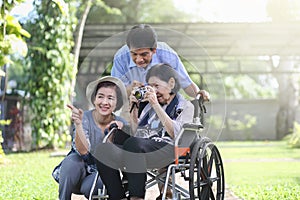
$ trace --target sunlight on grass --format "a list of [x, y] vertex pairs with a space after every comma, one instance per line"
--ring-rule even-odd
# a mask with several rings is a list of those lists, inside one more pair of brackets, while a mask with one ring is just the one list
[[54, 158], [50, 157], [50, 152], [46, 151], [40, 151], [42, 152], [25, 153], [11, 154], [7, 155], [8, 162], [4, 165], [0, 165], [0, 199], [6, 200], [11, 199], [21, 199], [19, 200], [30, 199], [43, 200], [58, 199], [58, 185], [53, 179], [51, 175], [52, 170], [54, 166], [63, 158], [59, 157]]
[[255, 200], [262, 199], [288, 199], [293, 200], [300, 199], [300, 149], [292, 149], [287, 147], [286, 143], [282, 142], [221, 142], [217, 145], [219, 148], [223, 159], [225, 172], [225, 180], [230, 189], [233, 190], [236, 195], [245, 199], [251, 199]]
[[[277, 200], [281, 199], [290, 200], [296, 200], [300, 199], [300, 149], [294, 149], [288, 148], [284, 142], [219, 142], [216, 144], [219, 149], [224, 163], [225, 177], [225, 182], [236, 195], [246, 200]], [[19, 200], [29, 199], [44, 200], [54, 200], [58, 199], [58, 185], [53, 179], [51, 175], [52, 170], [62, 159], [62, 157], [50, 157], [50, 151], [41, 151], [39, 152], [8, 154], [6, 156], [9, 161], [5, 164], [0, 165], [0, 200], [16, 199]]]

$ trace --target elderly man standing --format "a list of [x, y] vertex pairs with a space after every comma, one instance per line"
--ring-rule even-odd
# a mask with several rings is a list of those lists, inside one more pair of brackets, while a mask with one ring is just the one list
[[160, 63], [165, 63], [170, 65], [179, 75], [179, 80], [182, 88], [190, 97], [196, 97], [198, 93], [203, 96], [205, 100], [209, 100], [209, 93], [204, 90], [200, 90], [196, 84], [192, 81], [179, 57], [175, 51], [170, 47], [166, 43], [157, 41], [157, 35], [154, 29], [150, 25], [144, 24], [133, 26], [127, 35], [126, 44], [118, 50], [114, 57], [112, 70], [111, 73], [112, 76], [120, 78], [124, 83], [127, 89], [128, 95], [131, 93], [132, 88], [141, 86], [145, 84], [145, 77], [149, 69], [153, 66]]
[[[208, 100], [210, 99], [208, 91], [200, 90], [198, 86], [192, 81], [187, 72], [177, 53], [169, 46], [166, 43], [157, 41], [157, 35], [154, 29], [149, 24], [140, 24], [132, 27], [127, 36], [126, 40], [126, 44], [117, 51], [114, 57], [111, 75], [122, 80], [126, 87], [128, 96], [130, 95], [133, 88], [144, 86], [146, 83], [146, 75], [151, 68], [155, 65], [162, 63], [170, 65], [176, 71], [179, 76], [179, 82], [183, 90], [191, 97], [195, 97], [199, 94], [203, 96], [204, 100]], [[121, 115], [127, 119], [129, 116], [128, 109], [124, 109]], [[163, 186], [159, 185], [160, 192], [163, 190]], [[169, 195], [171, 192], [169, 189], [168, 191]], [[145, 104], [141, 104], [142, 108]], [[160, 199], [161, 196], [156, 199]]]

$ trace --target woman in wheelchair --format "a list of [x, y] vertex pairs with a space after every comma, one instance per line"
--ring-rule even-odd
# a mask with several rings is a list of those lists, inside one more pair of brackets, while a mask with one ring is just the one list
[[[178, 74], [168, 64], [157, 64], [150, 69], [146, 76], [147, 85], [143, 88], [137, 88], [133, 90], [129, 98], [131, 107], [130, 120], [131, 131], [135, 137], [127, 138], [119, 150], [114, 144], [99, 144], [96, 151], [96, 164], [101, 178], [107, 188], [108, 195], [110, 200], [116, 200], [125, 199], [125, 192], [120, 179], [119, 167], [127, 177], [128, 181], [128, 189], [130, 199], [144, 199], [145, 195], [145, 187], [147, 176], [147, 169], [158, 168], [163, 168], [174, 161], [174, 140], [182, 128], [183, 124], [193, 122], [193, 117], [194, 107], [191, 103], [178, 93], [180, 86], [178, 79]], [[140, 105], [147, 102], [145, 106]], [[108, 156], [107, 152], [110, 152]]]
[[[107, 76], [108, 77], [103, 77], [90, 83], [87, 87], [86, 94], [89, 103], [94, 106], [94, 109], [83, 112], [81, 109], [78, 109], [72, 105], [68, 105], [72, 112], [72, 120], [75, 126], [74, 133], [75, 134], [72, 146], [72, 151], [67, 155], [53, 174], [56, 179], [59, 183], [59, 200], [66, 200], [71, 199], [72, 193], [79, 194], [84, 194], [87, 199], [91, 196], [90, 191], [96, 175], [97, 177], [96, 168], [93, 155], [96, 145], [103, 140], [103, 139], [111, 123], [116, 123], [120, 129], [127, 123], [123, 118], [116, 116], [113, 112], [120, 109], [127, 98], [126, 90], [124, 85], [118, 78]], [[102, 189], [102, 183], [101, 179], [98, 179], [97, 187]]]

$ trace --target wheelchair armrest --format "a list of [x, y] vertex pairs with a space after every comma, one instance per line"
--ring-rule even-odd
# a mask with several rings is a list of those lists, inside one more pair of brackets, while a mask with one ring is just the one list
[[[188, 138], [186, 139], [190, 140], [192, 139], [190, 138], [192, 138], [196, 135], [195, 132], [196, 132], [203, 128], [203, 125], [200, 123], [185, 123], [182, 128], [180, 132], [175, 139], [174, 144], [175, 146], [179, 146], [180, 142], [181, 144], [182, 139]], [[182, 138], [184, 133], [185, 131], [185, 138]]]
[[188, 129], [192, 129], [197, 130], [205, 127], [200, 123], [201, 124], [197, 123], [187, 123], [183, 125], [183, 128]]

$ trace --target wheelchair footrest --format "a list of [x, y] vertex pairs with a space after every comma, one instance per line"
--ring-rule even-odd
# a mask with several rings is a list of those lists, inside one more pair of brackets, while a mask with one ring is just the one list
[[92, 200], [100, 200], [109, 199], [109, 197], [106, 192], [106, 191], [105, 187], [102, 191], [102, 189], [98, 189], [98, 194], [97, 195], [93, 195], [92, 198]]
[[107, 195], [94, 195], [92, 198], [92, 200], [98, 200], [109, 199], [109, 196]]

